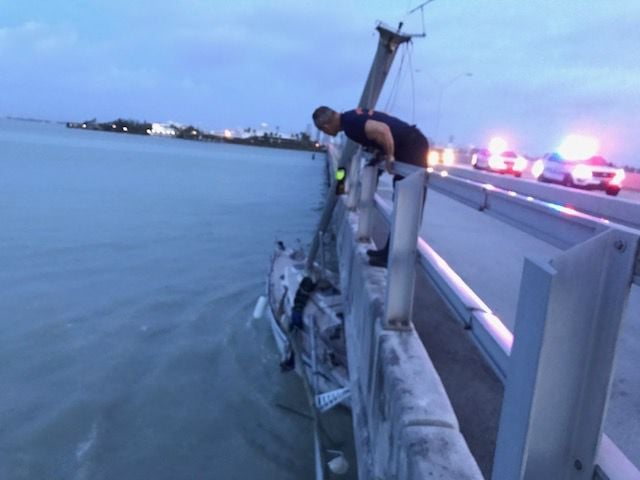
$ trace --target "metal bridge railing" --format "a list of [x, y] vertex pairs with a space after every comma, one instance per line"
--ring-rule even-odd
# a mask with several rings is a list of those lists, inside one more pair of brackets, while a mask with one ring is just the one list
[[[514, 336], [479, 298], [424, 240], [418, 239], [419, 262], [461, 322], [468, 326], [475, 341], [505, 385], [505, 390], [493, 479], [581, 478], [624, 479], [640, 477], [640, 472], [601, 430], [608, 397], [615, 350], [624, 308], [632, 282], [638, 283], [640, 232], [557, 205], [481, 183], [432, 172], [427, 181], [429, 187], [504, 220], [524, 231], [567, 250], [547, 264], [526, 259]], [[396, 163], [395, 172], [408, 177], [397, 185], [405, 192], [396, 196], [394, 209], [374, 193], [375, 173], [373, 167], [364, 168], [360, 183], [360, 201], [347, 203], [352, 208], [359, 206], [358, 236], [363, 240], [370, 237], [372, 229], [372, 209], [376, 207], [390, 225], [391, 237], [387, 301], [413, 291], [411, 285], [397, 286], [398, 275], [407, 275], [407, 266], [397, 262], [411, 253], [406, 244], [420, 225], [405, 231], [415, 218], [415, 207], [407, 208], [407, 197], [420, 198], [422, 169]], [[351, 185], [355, 190], [356, 180], [352, 177]]]

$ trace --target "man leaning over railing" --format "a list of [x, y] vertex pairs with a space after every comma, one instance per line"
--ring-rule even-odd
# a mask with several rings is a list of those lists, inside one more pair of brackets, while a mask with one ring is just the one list
[[[335, 136], [342, 130], [348, 138], [368, 149], [375, 151], [380, 164], [384, 163], [384, 167], [388, 173], [393, 174], [393, 162], [396, 161], [426, 168], [429, 145], [427, 139], [418, 128], [390, 115], [372, 110], [359, 108], [339, 113], [327, 106], [320, 106], [313, 113], [313, 121], [317, 128], [328, 135]], [[389, 236], [384, 247], [379, 250], [368, 250], [369, 261], [371, 265], [383, 268], [387, 266], [389, 252]], [[393, 178], [393, 185], [404, 177], [396, 174]]]

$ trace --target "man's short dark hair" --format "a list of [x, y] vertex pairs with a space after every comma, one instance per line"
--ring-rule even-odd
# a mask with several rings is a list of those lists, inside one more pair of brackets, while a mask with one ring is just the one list
[[336, 112], [329, 107], [325, 106], [321, 106], [316, 108], [312, 116], [314, 123], [318, 127], [328, 122], [333, 116]]

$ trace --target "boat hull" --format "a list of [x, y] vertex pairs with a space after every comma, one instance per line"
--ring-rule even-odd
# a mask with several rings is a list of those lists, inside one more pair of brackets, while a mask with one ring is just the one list
[[[322, 272], [321, 278], [313, 280], [313, 290], [307, 295], [300, 293], [301, 285], [306, 276], [305, 269], [305, 258], [302, 252], [286, 248], [280, 242], [273, 255], [268, 281], [267, 296], [268, 305], [267, 314], [275, 341], [280, 353], [280, 365], [283, 370], [293, 369], [307, 381], [314, 395], [331, 392], [348, 386], [348, 373], [344, 335], [344, 318], [342, 312], [342, 295], [335, 285], [335, 277], [329, 272]], [[300, 313], [301, 298], [306, 301]], [[296, 308], [300, 312], [294, 322]], [[349, 400], [345, 399], [342, 403], [349, 406]]]

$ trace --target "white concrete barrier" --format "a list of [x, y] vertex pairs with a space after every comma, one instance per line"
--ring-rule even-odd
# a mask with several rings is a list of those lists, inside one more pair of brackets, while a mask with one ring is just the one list
[[483, 172], [462, 168], [437, 166], [438, 170], [446, 169], [452, 175], [482, 183], [489, 183], [500, 188], [517, 192], [523, 195], [560, 205], [567, 205], [581, 212], [635, 228], [640, 228], [640, 204], [620, 198], [603, 195], [589, 195], [578, 189], [519, 179], [510, 176], [490, 175]]
[[482, 475], [459, 429], [458, 422], [439, 376], [414, 329], [400, 331], [383, 329], [382, 325], [386, 287], [386, 270], [369, 266], [366, 248], [372, 245], [356, 243], [358, 220], [357, 214], [346, 211], [344, 203], [339, 201], [333, 219], [336, 228], [341, 281], [341, 289], [345, 294], [345, 326], [351, 385], [354, 432], [360, 479], [387, 479], [420, 480], [426, 478], [457, 479], [482, 479]]
[[398, 464], [398, 479], [448, 479], [469, 480], [479, 478], [475, 472], [470, 472], [467, 467], [468, 453], [465, 442], [460, 432], [452, 429], [437, 427], [410, 427], [405, 430], [401, 451], [402, 455]]

